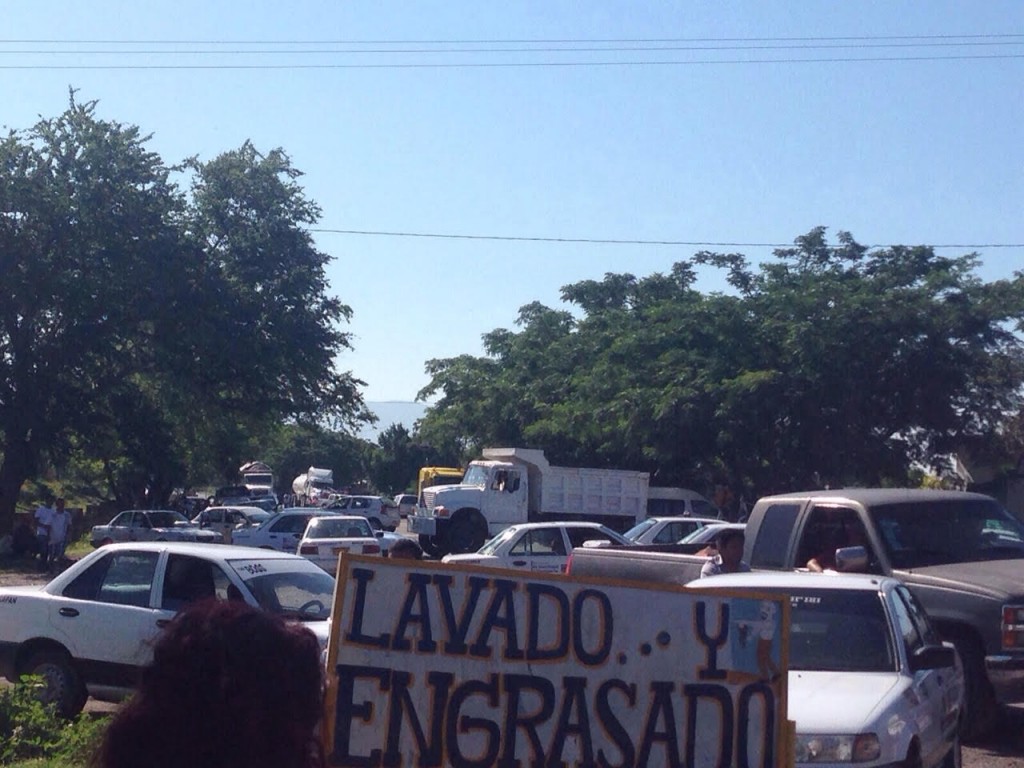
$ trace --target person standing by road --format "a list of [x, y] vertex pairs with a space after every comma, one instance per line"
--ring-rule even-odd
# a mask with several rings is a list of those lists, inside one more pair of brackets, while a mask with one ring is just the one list
[[50, 569], [59, 568], [64, 558], [66, 548], [71, 525], [71, 514], [66, 510], [64, 498], [58, 498], [51, 519], [49, 535], [48, 565]]
[[35, 531], [39, 561], [39, 570], [43, 571], [47, 570], [49, 561], [49, 543], [51, 524], [56, 511], [45, 503], [41, 503], [34, 512]]

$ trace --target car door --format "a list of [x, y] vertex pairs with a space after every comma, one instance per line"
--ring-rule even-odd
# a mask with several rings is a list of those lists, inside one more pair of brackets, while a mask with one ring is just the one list
[[564, 538], [561, 528], [557, 527], [527, 529], [510, 545], [507, 557], [502, 564], [508, 567], [539, 572], [559, 573], [564, 571], [567, 560], [567, 552]]
[[300, 513], [284, 516], [270, 524], [266, 530], [266, 542], [259, 542], [259, 546], [268, 546], [278, 550], [292, 553], [296, 552], [300, 539], [312, 514], [304, 514]]
[[106, 527], [106, 531], [103, 537], [115, 542], [128, 541], [131, 531], [132, 518], [134, 513], [129, 511], [125, 511], [114, 517]]
[[[940, 750], [945, 739], [943, 725], [948, 722], [949, 697], [947, 690], [953, 670], [929, 669], [909, 672], [915, 697], [907, 700], [911, 716], [916, 723], [921, 742], [921, 754], [927, 761]], [[938, 638], [927, 624], [923, 626], [914, 614], [916, 605], [906, 588], [901, 586], [893, 589], [890, 595], [890, 602], [908, 661], [915, 652], [926, 645], [939, 645]]]
[[152, 643], [161, 629], [160, 614], [152, 607], [152, 588], [158, 572], [160, 552], [127, 550], [110, 553], [94, 562], [90, 567], [64, 588], [59, 599], [54, 600], [49, 619], [55, 635], [77, 661], [88, 683], [117, 686], [132, 686], [139, 668], [150, 661]]
[[129, 535], [129, 540], [134, 541], [151, 541], [156, 539], [157, 535], [153, 530], [148, 515], [144, 512], [138, 511], [133, 513]]

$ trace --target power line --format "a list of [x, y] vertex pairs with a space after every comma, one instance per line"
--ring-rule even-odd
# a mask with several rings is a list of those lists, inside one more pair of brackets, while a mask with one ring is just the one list
[[[384, 237], [420, 238], [486, 241], [618, 245], [708, 247], [745, 247], [750, 248], [761, 247], [784, 248], [794, 247], [794, 243], [697, 241], [587, 238], [516, 236], [439, 233], [312, 228], [308, 231], [316, 233]], [[1024, 243], [944, 243], [940, 244], [919, 244], [934, 248], [1008, 249], [1024, 248]], [[865, 246], [869, 248], [890, 248], [908, 245], [904, 244], [877, 244]]]
[[178, 55], [187, 56], [210, 55], [298, 55], [351, 54], [368, 55], [391, 54], [569, 53], [636, 52], [806, 50], [860, 50], [869, 49], [993, 47], [1024, 46], [1023, 39], [1012, 41], [984, 41], [908, 43], [839, 43], [746, 45], [654, 46], [649, 45], [585, 47], [575, 46], [547, 47], [512, 47], [490, 48], [469, 47], [453, 48], [313, 48], [287, 49], [199, 49], [185, 50], [163, 49], [20, 49], [0, 50], [0, 55], [103, 55], [126, 56], [149, 55]]
[[631, 43], [760, 42], [864, 41], [873, 40], [969, 40], [1023, 38], [1024, 33], [982, 33], [968, 34], [827, 36], [724, 37], [636, 38], [589, 38], [559, 39], [555, 38], [458, 40], [454, 39], [409, 39], [387, 40], [373, 39], [363, 40], [353, 39], [331, 40], [270, 40], [266, 39], [240, 40], [195, 39], [175, 40], [141, 39], [135, 40], [119, 39], [0, 39], [0, 44], [99, 44], [132, 45], [154, 44], [267, 45], [394, 45], [414, 44], [435, 45], [470, 44], [516, 44]]
[[1024, 54], [992, 54], [987, 55], [860, 57], [773, 58], [763, 59], [648, 60], [544, 62], [485, 62], [379, 63], [301, 64], [133, 64], [121, 65], [117, 64], [15, 65], [0, 65], [0, 70], [342, 70], [365, 69], [475, 69], [514, 68], [563, 68], [651, 66], [724, 65], [821, 63], [855, 63], [996, 60], [1023, 59]]

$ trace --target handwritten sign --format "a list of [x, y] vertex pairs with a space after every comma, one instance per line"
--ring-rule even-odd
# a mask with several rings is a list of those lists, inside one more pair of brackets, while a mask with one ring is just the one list
[[789, 765], [785, 694], [788, 606], [779, 596], [638, 586], [635, 582], [581, 581], [562, 576], [479, 569], [475, 567], [345, 556], [339, 569], [328, 658], [325, 746], [330, 766], [453, 768], [493, 766], [500, 768], [566, 767], [601, 768], [732, 766], [739, 768], [773, 768]]

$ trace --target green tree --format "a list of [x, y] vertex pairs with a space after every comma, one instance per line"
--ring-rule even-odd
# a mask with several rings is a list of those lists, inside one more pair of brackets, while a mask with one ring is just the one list
[[[865, 248], [843, 231], [831, 245], [823, 228], [816, 228], [754, 271], [742, 255], [703, 252], [676, 264], [669, 275], [616, 275], [563, 287], [562, 298], [578, 307], [577, 317], [531, 304], [520, 313], [520, 332], [497, 330], [486, 336], [485, 356], [430, 361], [431, 382], [422, 394], [440, 396], [419, 425], [422, 434], [456, 436], [463, 445], [511, 443], [544, 448], [554, 462], [649, 470], [659, 484], [704, 487], [723, 481], [753, 493], [830, 485], [904, 483], [914, 462], [926, 463], [966, 443], [990, 440], [1021, 406], [1024, 359], [1019, 333], [1024, 327], [1024, 276], [985, 284], [975, 276], [978, 256], [940, 257], [927, 247]], [[695, 269], [706, 264], [726, 271], [731, 292], [705, 294], [695, 289]]]
[[369, 478], [372, 485], [379, 491], [389, 495], [393, 495], [416, 486], [419, 468], [426, 465], [429, 456], [423, 446], [413, 441], [409, 431], [405, 426], [395, 423], [385, 428], [378, 436], [377, 443], [369, 458]]
[[[48, 464], [59, 464], [73, 449], [102, 464], [113, 496], [123, 501], [158, 500], [200, 467], [213, 465], [225, 478], [234, 476], [252, 436], [267, 435], [286, 419], [349, 426], [369, 418], [358, 391], [359, 380], [335, 369], [335, 357], [349, 346], [349, 336], [338, 327], [351, 317], [349, 308], [327, 294], [324, 269], [329, 257], [315, 249], [307, 229], [318, 220], [319, 209], [305, 198], [287, 156], [279, 149], [262, 156], [249, 144], [205, 164], [193, 159], [174, 169], [149, 150], [138, 128], [98, 119], [95, 103], [79, 104], [72, 97], [68, 111], [22, 132], [12, 131], [0, 143], [0, 448], [0, 532], [9, 527], [20, 487]], [[172, 180], [178, 173], [189, 182], [187, 195]]]

